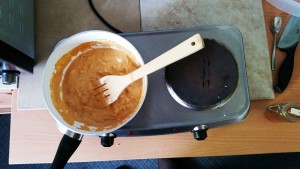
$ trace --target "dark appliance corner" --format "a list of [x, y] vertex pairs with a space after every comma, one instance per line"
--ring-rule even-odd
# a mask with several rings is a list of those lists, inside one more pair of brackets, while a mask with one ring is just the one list
[[6, 1], [0, 1], [0, 67], [0, 73], [3, 85], [7, 85], [18, 84], [18, 80], [21, 72], [25, 71], [33, 73], [33, 69], [35, 60], [34, 51], [34, 0], [20, 1], [12, 1], [8, 0]]

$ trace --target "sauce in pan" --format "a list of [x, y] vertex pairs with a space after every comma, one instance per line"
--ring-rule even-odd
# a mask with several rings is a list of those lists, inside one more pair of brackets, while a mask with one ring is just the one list
[[81, 130], [99, 131], [108, 130], [114, 128], [123, 123], [135, 113], [139, 105], [142, 92], [142, 81], [141, 79], [133, 83], [126, 88], [115, 102], [108, 106], [103, 100], [104, 96], [96, 95], [99, 91], [95, 90], [99, 85], [99, 79], [107, 75], [123, 75], [131, 72], [140, 67], [140, 65], [134, 60], [134, 56], [127, 50], [115, 44], [107, 42], [87, 42], [78, 46], [61, 57], [55, 65], [55, 72], [53, 73], [50, 86], [51, 90], [51, 98], [54, 105], [57, 110], [68, 124], [78, 126]]

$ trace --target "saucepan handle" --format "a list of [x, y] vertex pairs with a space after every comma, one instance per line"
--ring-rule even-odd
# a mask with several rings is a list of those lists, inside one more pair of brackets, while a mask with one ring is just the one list
[[294, 56], [296, 48], [298, 43], [296, 43], [296, 44], [289, 48], [285, 49], [281, 49], [281, 50], [286, 52], [287, 54], [287, 55], [280, 68], [278, 76], [278, 83], [274, 88], [276, 92], [281, 93], [285, 90], [288, 85], [292, 75], [294, 64]]
[[76, 150], [78, 148], [79, 144], [80, 146], [82, 135], [80, 139], [76, 138], [73, 138], [65, 134], [64, 134], [63, 138], [62, 138], [57, 151], [54, 159], [51, 165], [51, 169], [63, 169], [69, 159]]

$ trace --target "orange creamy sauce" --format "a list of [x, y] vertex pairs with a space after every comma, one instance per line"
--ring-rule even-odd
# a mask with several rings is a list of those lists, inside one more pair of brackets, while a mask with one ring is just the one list
[[[75, 121], [83, 124], [80, 129], [85, 130], [100, 131], [112, 129], [124, 122], [135, 113], [140, 101], [142, 92], [142, 81], [141, 79], [133, 83], [126, 88], [115, 102], [110, 105], [107, 105], [101, 101], [103, 97], [99, 95], [95, 96], [99, 91], [93, 90], [99, 86], [99, 79], [107, 75], [123, 75], [131, 72], [140, 67], [140, 65], [135, 62], [131, 53], [116, 44], [100, 42], [87, 42], [78, 46], [61, 57], [55, 65], [55, 71], [52, 76], [50, 87], [51, 91], [51, 98], [54, 105], [57, 110], [63, 118], [68, 124], [73, 125]], [[65, 72], [64, 71], [74, 56], [78, 55], [79, 52], [82, 52], [69, 66]], [[96, 45], [102, 45], [102, 48], [91, 48]], [[119, 50], [111, 48], [111, 46], [118, 46]]]

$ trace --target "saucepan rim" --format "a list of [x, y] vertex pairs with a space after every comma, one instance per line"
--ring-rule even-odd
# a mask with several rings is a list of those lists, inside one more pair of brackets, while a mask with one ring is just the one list
[[147, 77], [143, 77], [143, 86], [142, 94], [139, 105], [135, 112], [124, 122], [116, 127], [108, 130], [100, 131], [88, 131], [80, 129], [70, 125], [64, 120], [60, 114], [56, 109], [53, 104], [51, 99], [50, 86], [50, 82], [52, 74], [55, 70], [55, 65], [58, 60], [66, 53], [73, 49], [79, 45], [85, 42], [98, 41], [110, 41], [116, 43], [120, 45], [132, 53], [135, 57], [136, 61], [142, 65], [144, 65], [143, 59], [137, 49], [128, 41], [124, 38], [114, 33], [106, 31], [100, 30], [89, 30], [91, 31], [86, 31], [78, 33], [70, 37], [65, 39], [59, 44], [58, 44], [49, 57], [45, 66], [43, 74], [43, 88], [44, 98], [47, 105], [49, 111], [52, 116], [60, 125], [65, 127], [69, 130], [76, 133], [86, 135], [100, 135], [104, 134], [109, 133], [120, 128], [129, 122], [133, 118], [135, 117], [142, 105], [145, 99], [147, 90], [148, 82]]

